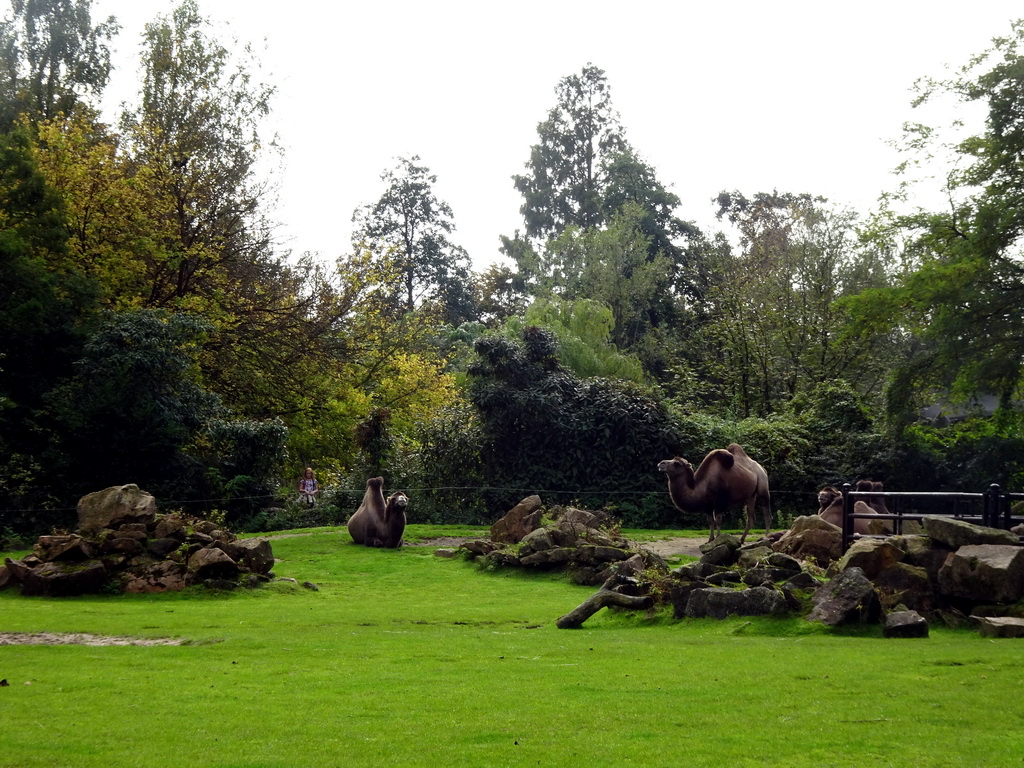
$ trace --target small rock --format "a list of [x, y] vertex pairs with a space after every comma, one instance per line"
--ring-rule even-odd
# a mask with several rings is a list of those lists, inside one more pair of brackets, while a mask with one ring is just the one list
[[883, 636], [887, 638], [921, 638], [928, 637], [929, 629], [928, 623], [917, 611], [908, 610], [893, 612], [887, 616], [883, 629]]

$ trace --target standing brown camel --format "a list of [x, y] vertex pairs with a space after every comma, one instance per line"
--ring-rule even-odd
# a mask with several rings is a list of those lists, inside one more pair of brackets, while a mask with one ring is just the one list
[[732, 443], [725, 449], [717, 449], [708, 453], [695, 473], [687, 460], [679, 457], [661, 461], [657, 468], [668, 476], [669, 494], [675, 506], [685, 513], [706, 513], [710, 531], [709, 542], [720, 534], [725, 511], [733, 504], [743, 504], [746, 508], [746, 528], [741, 538], [742, 543], [753, 525], [756, 506], [761, 503], [764, 508], [765, 535], [770, 534], [771, 516], [770, 494], [767, 474], [762, 466], [750, 458], [738, 444]]

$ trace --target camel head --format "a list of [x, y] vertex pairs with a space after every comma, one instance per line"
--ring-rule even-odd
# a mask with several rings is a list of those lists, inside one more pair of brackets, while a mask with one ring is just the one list
[[818, 496], [819, 506], [823, 509], [828, 507], [837, 498], [841, 496], [841, 494], [839, 490], [832, 486], [826, 486], [819, 491]]
[[686, 459], [679, 457], [674, 458], [661, 461], [658, 465], [658, 470], [666, 474], [670, 478], [689, 475], [691, 478], [693, 474], [693, 467]]
[[387, 501], [388, 507], [404, 510], [408, 505], [408, 498], [403, 492], [395, 492], [388, 497]]

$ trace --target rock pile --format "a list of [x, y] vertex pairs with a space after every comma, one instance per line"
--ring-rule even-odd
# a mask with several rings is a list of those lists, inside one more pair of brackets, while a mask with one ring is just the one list
[[[646, 550], [634, 549], [618, 532], [613, 519], [606, 513], [564, 507], [551, 510], [553, 523], [542, 525], [542, 501], [537, 495], [524, 499], [491, 527], [489, 538], [465, 542], [460, 548], [472, 558], [489, 565], [544, 570], [567, 570], [578, 584], [599, 586], [613, 575], [635, 574], [653, 568], [669, 572], [661, 557]], [[441, 554], [455, 554], [454, 550], [442, 550]]]
[[64, 596], [110, 591], [139, 592], [161, 592], [201, 584], [219, 588], [231, 588], [241, 583], [251, 587], [269, 580], [274, 561], [270, 543], [264, 539], [241, 539], [211, 522], [176, 513], [159, 515], [155, 498], [133, 484], [113, 487], [84, 496], [78, 503], [78, 527], [74, 533], [39, 537], [32, 554], [18, 561], [7, 558], [0, 568], [0, 588], [20, 585], [23, 595]]
[[927, 637], [929, 620], [960, 625], [970, 616], [988, 636], [1013, 636], [1024, 629], [1024, 549], [1015, 533], [977, 526], [948, 517], [933, 516], [922, 519], [923, 534], [860, 539], [841, 555], [841, 530], [815, 515], [797, 519], [792, 527], [775, 540], [757, 542], [741, 547], [737, 538], [726, 534], [703, 546], [701, 560], [672, 572], [678, 580], [671, 592], [676, 616], [775, 615], [810, 608], [806, 618], [829, 625], [883, 622], [886, 637]]
[[[959, 626], [971, 618], [987, 636], [1024, 636], [1024, 549], [1017, 534], [940, 516], [923, 518], [921, 534], [860, 539], [843, 554], [840, 529], [815, 515], [798, 518], [787, 532], [742, 546], [736, 535], [724, 534], [701, 546], [701, 559], [670, 571], [659, 556], [625, 541], [605, 514], [570, 508], [555, 509], [552, 523], [542, 525], [540, 497], [527, 498], [491, 527], [491, 538], [467, 542], [462, 547], [475, 559], [498, 566], [567, 570], [579, 584], [603, 585], [595, 596], [601, 605], [625, 605], [609, 599], [608, 591], [671, 601], [675, 618], [800, 615], [828, 626], [882, 623], [885, 637], [927, 637], [930, 621]], [[564, 625], [579, 626], [581, 619]]]

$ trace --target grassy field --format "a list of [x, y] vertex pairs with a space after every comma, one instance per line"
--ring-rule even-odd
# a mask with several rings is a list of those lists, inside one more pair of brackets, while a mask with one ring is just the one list
[[[592, 592], [560, 578], [480, 570], [468, 562], [434, 557], [432, 547], [376, 550], [353, 546], [344, 532], [326, 531], [273, 541], [278, 575], [319, 584], [316, 592], [283, 581], [252, 592], [42, 599], [0, 593], [0, 632], [71, 632], [188, 640], [181, 646], [0, 645], [0, 762], [4, 768], [150, 766], [522, 766], [1024, 766], [1024, 669], [1020, 642], [985, 640], [970, 632], [935, 629], [927, 640], [884, 640], [878, 632], [836, 635], [801, 620], [672, 621], [669, 615], [597, 614], [578, 631], [557, 630], [553, 623]], [[416, 526], [410, 539], [466, 532]]]

